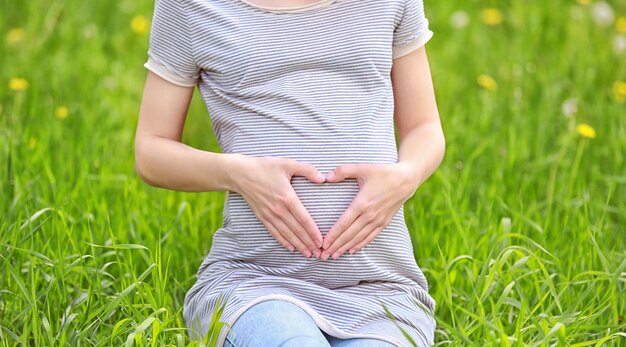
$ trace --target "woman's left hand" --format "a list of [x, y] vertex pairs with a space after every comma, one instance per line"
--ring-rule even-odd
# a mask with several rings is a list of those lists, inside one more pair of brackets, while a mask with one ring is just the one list
[[356, 178], [360, 190], [348, 208], [331, 228], [324, 238], [322, 247], [325, 248], [320, 258], [326, 261], [331, 254], [335, 260], [347, 251], [351, 254], [359, 250], [372, 241], [389, 222], [401, 207], [416, 191], [415, 183], [410, 167], [400, 163], [386, 164], [359, 163], [361, 164], [346, 164], [340, 165], [326, 175], [326, 182], [340, 182], [348, 178]]

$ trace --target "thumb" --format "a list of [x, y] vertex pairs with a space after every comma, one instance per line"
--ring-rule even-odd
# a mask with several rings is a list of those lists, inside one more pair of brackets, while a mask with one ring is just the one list
[[339, 182], [343, 181], [347, 178], [355, 178], [355, 179], [359, 177], [358, 164], [342, 164], [337, 167], [326, 174], [326, 182]]
[[296, 161], [293, 161], [293, 165], [291, 165], [291, 169], [293, 173], [293, 175], [306, 177], [309, 180], [315, 183], [321, 183], [325, 182], [325, 175], [320, 172], [314, 165], [308, 163], [304, 163]]

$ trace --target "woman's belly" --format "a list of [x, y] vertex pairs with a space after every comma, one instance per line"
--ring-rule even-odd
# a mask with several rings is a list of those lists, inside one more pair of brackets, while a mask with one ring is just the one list
[[[381, 230], [376, 238], [362, 249], [351, 255], [346, 252], [336, 260], [331, 258], [325, 261], [314, 257], [306, 258], [298, 250], [291, 253], [280, 244], [256, 215], [241, 194], [229, 190], [226, 197], [223, 214], [223, 226], [214, 233], [212, 249], [204, 265], [213, 264], [230, 268], [236, 267], [270, 275], [291, 277], [333, 288], [358, 284], [362, 281], [373, 281], [382, 280], [408, 283], [406, 278], [418, 273], [402, 207], [396, 212], [386, 227]], [[361, 134], [347, 137], [318, 139], [314, 137], [301, 138], [277, 136], [271, 145], [266, 139], [257, 141], [241, 141], [231, 148], [233, 152], [257, 157], [270, 156], [287, 158], [312, 165], [324, 174], [343, 164], [392, 164], [397, 162], [397, 152], [392, 135], [382, 131], [378, 134]], [[292, 188], [316, 225], [323, 237], [346, 211], [359, 192], [359, 187], [355, 178], [348, 178], [340, 182], [315, 183], [302, 176], [293, 176], [290, 182]]]
[[[236, 141], [233, 149], [236, 153], [258, 157], [278, 157], [312, 165], [322, 174], [326, 174], [342, 164], [397, 164], [398, 156], [393, 133], [381, 128], [379, 132], [361, 130], [334, 137], [317, 135], [306, 132], [299, 134], [276, 129], [273, 141], [261, 136], [249, 138], [245, 141]], [[340, 182], [313, 183], [303, 176], [292, 176], [290, 183], [295, 193], [318, 227], [323, 237], [345, 211], [360, 191], [356, 178], [348, 178]], [[241, 194], [230, 191], [227, 197], [224, 215], [226, 225], [234, 230], [255, 230], [265, 228], [255, 216]], [[241, 240], [241, 246], [248, 246], [247, 240]], [[258, 246], [258, 239], [250, 240]]]
[[[293, 176], [291, 180], [291, 187], [308, 213], [324, 236], [336, 221], [341, 217], [357, 194], [359, 190], [356, 180], [351, 178], [341, 182], [331, 183], [315, 183], [302, 176]], [[242, 236], [240, 246], [258, 247], [260, 239], [250, 238], [250, 234], [245, 234], [246, 230], [251, 231], [262, 230], [269, 234], [263, 223], [259, 220], [241, 194], [233, 192], [228, 192], [224, 214], [224, 224], [236, 233], [232, 237]], [[237, 235], [238, 229], [243, 234]]]
[[[271, 235], [266, 227], [254, 214], [251, 208], [240, 194], [229, 191], [224, 210], [224, 224], [215, 234], [208, 262], [221, 262], [224, 266], [257, 271], [263, 274], [278, 276], [286, 276], [318, 284], [328, 288], [334, 288], [355, 285], [363, 281], [391, 281], [408, 284], [407, 277], [414, 275], [417, 270], [410, 237], [405, 223], [403, 209], [398, 210], [387, 226], [381, 230], [377, 237], [362, 249], [351, 255], [346, 252], [336, 260], [331, 258], [325, 261], [313, 257], [307, 258], [298, 251], [291, 253], [286, 249]], [[292, 181], [293, 189], [319, 229], [323, 238], [347, 209], [359, 190], [356, 180], [349, 179], [342, 182], [316, 184], [303, 177], [295, 176]]]

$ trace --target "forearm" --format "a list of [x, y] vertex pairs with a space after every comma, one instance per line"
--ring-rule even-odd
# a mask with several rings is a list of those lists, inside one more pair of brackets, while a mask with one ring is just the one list
[[414, 128], [400, 139], [398, 147], [399, 164], [403, 167], [409, 182], [415, 191], [420, 185], [430, 177], [439, 166], [443, 159], [445, 151], [445, 138], [441, 126], [439, 122], [424, 123]]
[[219, 153], [200, 150], [177, 141], [162, 137], [154, 136], [148, 136], [135, 143], [135, 167], [138, 174], [144, 181], [152, 186], [180, 191], [193, 192], [225, 191], [234, 189], [233, 176], [238, 170], [239, 161], [243, 158], [239, 155], [231, 153]]

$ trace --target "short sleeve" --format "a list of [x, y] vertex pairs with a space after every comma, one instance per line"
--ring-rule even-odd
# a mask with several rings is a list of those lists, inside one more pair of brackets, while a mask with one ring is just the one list
[[148, 59], [144, 66], [161, 77], [179, 86], [194, 86], [198, 83], [200, 69], [195, 60], [189, 27], [184, 7], [180, 0], [155, 0], [153, 15], [149, 40]]
[[432, 38], [433, 33], [429, 28], [429, 22], [425, 15], [424, 10], [423, 0], [404, 0], [404, 8], [399, 22], [395, 27], [392, 45], [392, 53], [393, 59], [401, 57], [421, 47]]

